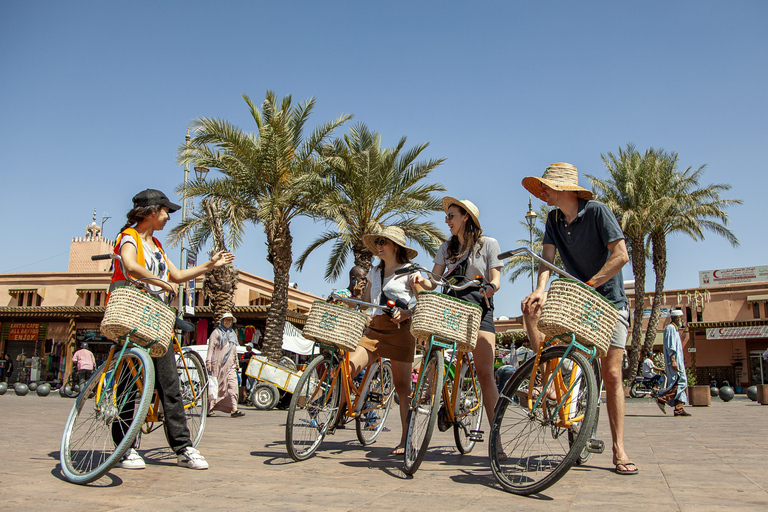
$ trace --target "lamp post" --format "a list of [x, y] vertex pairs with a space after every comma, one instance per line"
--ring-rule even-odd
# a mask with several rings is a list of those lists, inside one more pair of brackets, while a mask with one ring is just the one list
[[[529, 234], [530, 248], [533, 252], [533, 230], [536, 220], [538, 216], [535, 211], [532, 210], [532, 205], [531, 198], [529, 195], [529, 210], [525, 216], [526, 222], [529, 228]], [[531, 279], [532, 293], [535, 289], [535, 277], [534, 273], [535, 265], [535, 261], [533, 257], [531, 257]]]

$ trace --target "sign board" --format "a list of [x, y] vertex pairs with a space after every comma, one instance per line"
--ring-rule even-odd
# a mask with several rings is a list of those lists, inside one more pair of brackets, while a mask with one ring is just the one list
[[696, 348], [688, 348], [688, 353], [696, 353]]
[[195, 312], [194, 304], [195, 304], [195, 288], [188, 288], [184, 290], [185, 294], [185, 307], [184, 305], [185, 314], [192, 316], [194, 316]]
[[[186, 256], [186, 268], [189, 269], [194, 267], [198, 264], [196, 262], [197, 260], [197, 254], [191, 251], [187, 251]], [[188, 280], [187, 287], [193, 290], [195, 289], [195, 278]]]
[[7, 339], [15, 341], [36, 341], [38, 340], [40, 325], [39, 323], [11, 323]]
[[[665, 318], [669, 317], [671, 312], [673, 308], [662, 307], [660, 310], [660, 318]], [[652, 309], [650, 308], [645, 308], [643, 314], [643, 318], [650, 318], [651, 313]]]
[[768, 325], [764, 325], [760, 326], [727, 327], [719, 328], [706, 328], [706, 338], [714, 340], [721, 339], [732, 339], [755, 338], [764, 338], [768, 337]]
[[768, 264], [761, 266], [756, 266], [726, 269], [699, 271], [700, 287], [705, 287], [738, 283], [768, 282]]

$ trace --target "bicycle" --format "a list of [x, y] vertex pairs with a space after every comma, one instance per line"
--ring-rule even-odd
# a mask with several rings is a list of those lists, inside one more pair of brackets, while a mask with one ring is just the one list
[[[355, 348], [365, 325], [364, 315], [348, 308], [317, 301], [313, 305], [305, 328], [304, 335], [308, 337], [316, 318], [320, 319], [318, 332], [326, 331], [320, 337], [314, 336], [321, 353], [308, 364], [297, 384], [290, 403], [286, 425], [286, 448], [293, 461], [301, 461], [310, 458], [319, 447], [326, 435], [333, 433], [338, 419], [340, 399], [343, 391], [347, 406], [342, 421], [355, 420], [357, 438], [363, 446], [373, 444], [384, 429], [386, 420], [393, 400], [394, 390], [392, 369], [389, 361], [376, 358], [364, 369], [363, 377], [357, 381], [351, 377], [349, 355]], [[342, 342], [332, 333], [344, 323], [344, 317], [355, 313], [360, 316], [357, 330], [352, 334], [341, 335], [346, 338], [354, 338], [354, 347], [346, 339]], [[394, 303], [384, 306], [332, 294], [332, 298], [360, 307], [372, 307], [387, 311], [394, 307]]]
[[[482, 442], [483, 432], [479, 430], [483, 411], [482, 396], [471, 352], [476, 342], [480, 320], [481, 308], [471, 303], [438, 293], [421, 291], [418, 295], [412, 323], [412, 333], [419, 333], [424, 343], [424, 351], [416, 385], [409, 408], [408, 419], [408, 429], [404, 454], [404, 472], [412, 476], [418, 469], [425, 456], [435, 425], [443, 431], [453, 426], [455, 443], [461, 454], [470, 453], [477, 442]], [[461, 290], [474, 286], [482, 286], [483, 282], [481, 276], [462, 285], [454, 284], [416, 264], [396, 270], [394, 274], [405, 274], [417, 271], [425, 273], [433, 283], [455, 290]], [[451, 350], [450, 358], [446, 364], [444, 351]], [[432, 323], [437, 316], [442, 316], [437, 325]], [[438, 398], [438, 390], [442, 390]]]
[[[60, 452], [61, 467], [65, 478], [72, 483], [87, 484], [103, 476], [117, 464], [128, 449], [135, 446], [136, 438], [142, 433], [149, 433], [165, 425], [159, 395], [154, 388], [155, 380], [154, 365], [147, 349], [131, 340], [134, 330], [119, 340], [123, 346], [114, 345], [110, 350], [105, 363], [91, 376], [77, 398], [65, 425]], [[207, 374], [204, 363], [198, 354], [189, 348], [182, 348], [174, 334], [172, 340], [186, 418], [193, 447], [197, 446], [202, 438], [205, 426], [208, 403]], [[120, 255], [107, 254], [92, 256], [93, 260], [112, 259], [122, 266]], [[189, 331], [195, 328], [177, 316], [175, 323], [176, 328]], [[115, 444], [113, 433], [122, 431], [122, 441]], [[140, 285], [142, 280], [135, 280], [123, 272], [132, 285]]]
[[[543, 491], [561, 479], [573, 465], [585, 463], [591, 453], [603, 453], [604, 442], [595, 438], [599, 411], [598, 404], [602, 382], [598, 357], [604, 355], [618, 315], [617, 309], [584, 283], [526, 249], [520, 249], [499, 254], [500, 260], [525, 252], [543, 265], [564, 277], [553, 282], [550, 288], [550, 294], [542, 312], [542, 318], [561, 315], [554, 334], [540, 348], [537, 354], [518, 369], [504, 387], [495, 408], [489, 450], [493, 474], [504, 489], [514, 494], [529, 495]], [[574, 308], [582, 307], [581, 317], [572, 318], [573, 310], [554, 311], [560, 301]], [[561, 299], [558, 291], [561, 286], [569, 286], [575, 295]]]

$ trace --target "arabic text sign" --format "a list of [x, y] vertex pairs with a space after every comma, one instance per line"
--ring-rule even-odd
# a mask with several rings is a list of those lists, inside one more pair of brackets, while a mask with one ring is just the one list
[[727, 327], [719, 328], [706, 328], [706, 339], [731, 339], [754, 338], [761, 338], [768, 337], [768, 325], [764, 325], [760, 326]]
[[699, 272], [700, 286], [703, 287], [739, 283], [763, 282], [768, 281], [768, 265], [756, 266], [727, 269], [708, 270]]

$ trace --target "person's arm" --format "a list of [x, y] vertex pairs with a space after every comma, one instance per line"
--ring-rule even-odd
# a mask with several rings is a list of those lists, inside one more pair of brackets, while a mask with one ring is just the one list
[[[536, 289], [522, 301], [522, 309], [524, 313], [534, 312], [540, 309], [546, 300], [546, 287], [550, 277], [551, 271], [545, 266], [540, 264], [539, 269]], [[554, 262], [556, 251], [555, 245], [550, 244], [543, 244], [541, 258], [550, 263]]]
[[490, 269], [490, 279], [483, 288], [480, 292], [487, 298], [491, 298], [497, 292], [500, 287], [500, 267]]
[[[420, 273], [416, 272], [409, 276], [409, 284], [412, 290], [415, 295], [422, 291], [430, 291], [435, 289], [438, 286], [429, 279], [424, 277]], [[446, 265], [436, 264], [433, 267], [432, 273], [438, 275], [443, 275]]]
[[621, 270], [629, 260], [626, 244], [624, 239], [620, 239], [607, 244], [607, 248], [611, 254], [606, 262], [600, 270], [589, 280], [589, 284], [596, 288], [604, 284]]
[[180, 270], [176, 267], [170, 259], [166, 258], [169, 270], [169, 280], [175, 283], [181, 283], [197, 277], [212, 269], [217, 268], [230, 263], [234, 260], [234, 255], [228, 252], [220, 251], [213, 255], [211, 259], [204, 263], [188, 269]]

